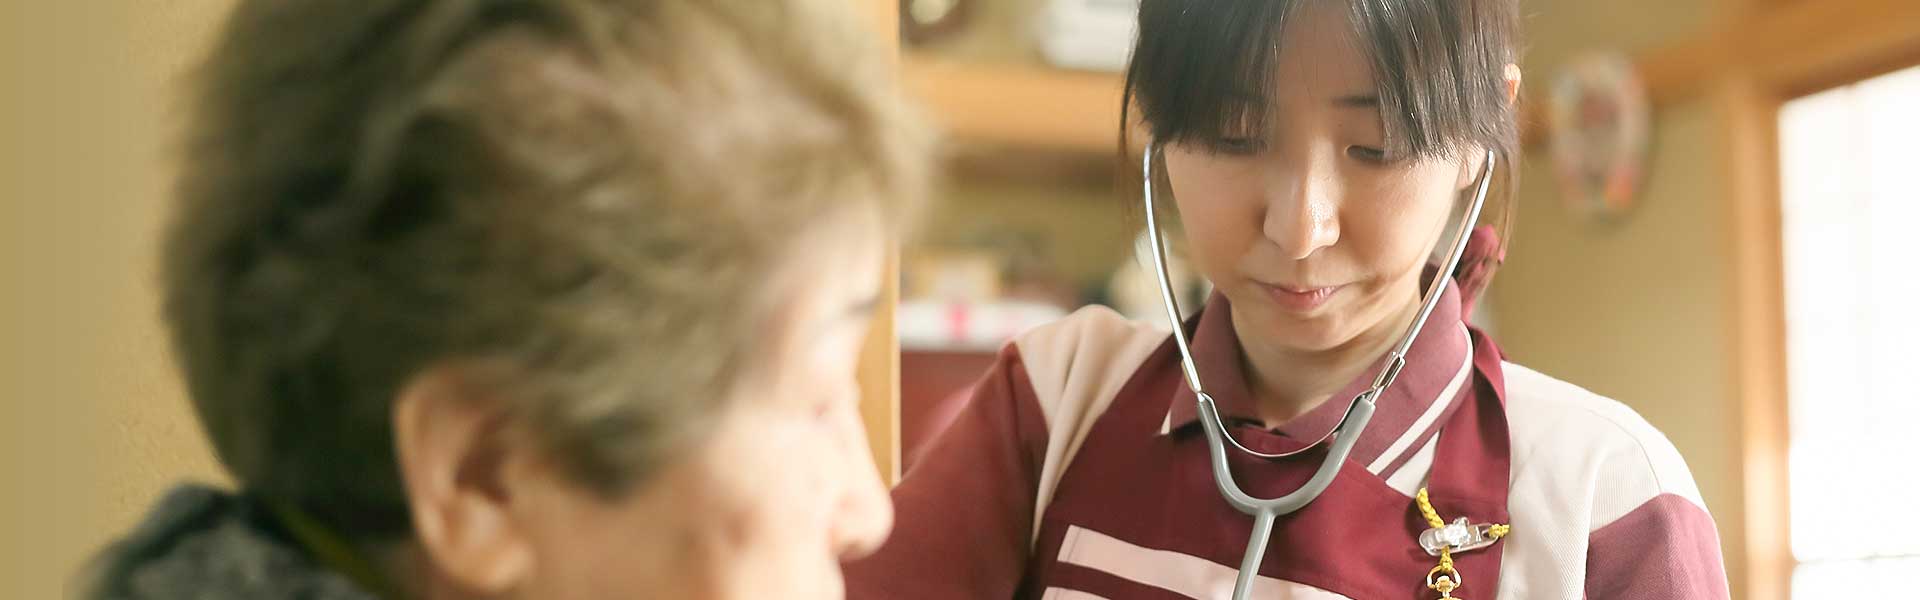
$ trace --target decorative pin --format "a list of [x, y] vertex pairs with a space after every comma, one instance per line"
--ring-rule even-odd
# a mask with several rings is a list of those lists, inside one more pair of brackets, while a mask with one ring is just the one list
[[1418, 535], [1418, 543], [1431, 555], [1439, 557], [1438, 565], [1427, 573], [1426, 584], [1428, 588], [1439, 593], [1442, 600], [1456, 599], [1451, 593], [1464, 585], [1464, 578], [1454, 566], [1452, 553], [1485, 548], [1511, 532], [1511, 526], [1500, 524], [1472, 524], [1463, 516], [1450, 523], [1444, 521], [1433, 507], [1426, 489], [1421, 487], [1415, 495], [1416, 506], [1431, 528]]
[[1450, 524], [1429, 529], [1420, 534], [1419, 543], [1430, 556], [1439, 556], [1443, 547], [1454, 552], [1464, 552], [1484, 548], [1493, 544], [1500, 537], [1493, 532], [1498, 529], [1496, 525], [1487, 523], [1471, 524], [1466, 517], [1460, 517]]

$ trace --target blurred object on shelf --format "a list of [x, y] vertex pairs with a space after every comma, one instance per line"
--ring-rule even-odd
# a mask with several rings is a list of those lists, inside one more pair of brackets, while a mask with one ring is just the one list
[[1031, 0], [899, 0], [902, 40], [906, 58], [927, 58], [980, 65], [1038, 64], [1038, 50], [1034, 46], [1033, 26], [1044, 9], [1044, 3]]
[[901, 301], [896, 317], [901, 349], [952, 351], [992, 351], [1027, 330], [1065, 316], [1068, 311], [1058, 306], [1047, 303], [1016, 301], [971, 302], [960, 300], [938, 300], [910, 299]]
[[1021, 268], [1010, 271], [1004, 296], [1008, 300], [1044, 304], [1066, 309], [1084, 304], [1081, 292], [1048, 263], [1036, 263], [1030, 268]]
[[[1128, 318], [1166, 328], [1166, 317], [1158, 275], [1153, 267], [1152, 246], [1146, 233], [1143, 229], [1135, 238], [1133, 254], [1116, 269], [1109, 283], [1108, 296], [1110, 304], [1117, 311]], [[1176, 291], [1183, 319], [1197, 313], [1212, 287], [1205, 279], [1195, 274], [1176, 250], [1185, 246], [1170, 238], [1166, 258], [1171, 281]]]
[[910, 257], [903, 273], [903, 297], [908, 299], [954, 301], [979, 303], [996, 300], [1001, 297], [1002, 259], [993, 253], [984, 251], [941, 250], [916, 252]]
[[1037, 45], [1044, 60], [1056, 67], [1116, 72], [1124, 68], [1134, 42], [1138, 0], [1049, 0], [1036, 25]]
[[1565, 205], [1576, 216], [1587, 220], [1608, 221], [1620, 219], [1632, 208], [1645, 172], [1651, 117], [1648, 96], [1629, 57], [1617, 52], [1592, 52], [1571, 60], [1556, 74], [1546, 104], [1549, 130], [1555, 132], [1548, 144]]
[[998, 232], [981, 241], [983, 246], [999, 249], [1004, 257], [1003, 300], [1029, 302], [1054, 305], [1063, 309], [1070, 309], [1082, 303], [1079, 290], [1062, 274], [1052, 253], [1049, 240], [1033, 232]]
[[973, 10], [981, 0], [901, 0], [899, 11], [902, 37], [908, 44], [921, 44], [953, 35], [966, 27]]

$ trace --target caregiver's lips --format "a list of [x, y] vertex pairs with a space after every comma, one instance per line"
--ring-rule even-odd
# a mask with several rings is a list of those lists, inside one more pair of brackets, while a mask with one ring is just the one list
[[1303, 313], [1309, 312], [1323, 305], [1344, 286], [1333, 286], [1306, 288], [1262, 283], [1256, 283], [1278, 305], [1287, 311]]

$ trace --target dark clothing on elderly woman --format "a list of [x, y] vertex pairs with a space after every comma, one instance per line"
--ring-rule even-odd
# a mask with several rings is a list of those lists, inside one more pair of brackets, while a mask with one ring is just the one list
[[345, 577], [328, 569], [302, 548], [278, 522], [264, 504], [252, 498], [204, 486], [186, 485], [172, 491], [131, 535], [109, 548], [86, 577], [84, 599], [88, 600], [378, 600]]

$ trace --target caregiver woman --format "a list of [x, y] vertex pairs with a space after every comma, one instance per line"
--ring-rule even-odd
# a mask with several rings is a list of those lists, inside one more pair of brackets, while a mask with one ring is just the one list
[[[1624, 405], [1504, 360], [1494, 340], [1464, 320], [1503, 255], [1500, 227], [1475, 230], [1460, 270], [1437, 274], [1429, 259], [1470, 200], [1490, 150], [1505, 170], [1516, 154], [1517, 4], [1512, 0], [1143, 0], [1125, 91], [1157, 150], [1150, 174], [1158, 196], [1173, 198], [1189, 242], [1186, 253], [1217, 291], [1187, 324], [1196, 363], [1235, 441], [1259, 453], [1295, 451], [1328, 435], [1410, 322], [1431, 277], [1451, 278], [1408, 354], [1405, 367], [1324, 496], [1278, 521], [1253, 586], [1254, 598], [1724, 598], [1728, 594], [1714, 526], [1684, 462], [1666, 438]], [[1091, 307], [1007, 345], [961, 417], [894, 491], [898, 527], [877, 555], [847, 567], [852, 598], [1223, 599], [1231, 590], [1253, 523], [1217, 492], [1194, 402], [1167, 332]], [[1297, 489], [1326, 454], [1316, 447], [1295, 458], [1268, 460], [1229, 450], [1234, 478], [1252, 496], [1272, 498]], [[1431, 555], [1419, 542], [1422, 532], [1458, 520], [1490, 540]]]

